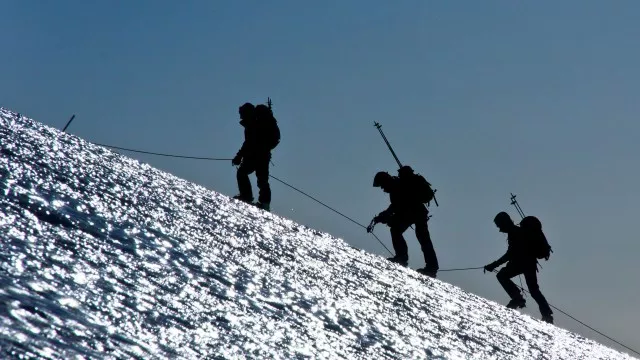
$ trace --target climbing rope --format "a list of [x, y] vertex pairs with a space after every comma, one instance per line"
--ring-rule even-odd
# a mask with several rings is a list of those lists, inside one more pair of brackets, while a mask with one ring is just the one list
[[[306, 196], [315, 201], [323, 206], [340, 215], [355, 224], [361, 227], [366, 230], [367, 227], [359, 223], [346, 215], [331, 207], [319, 200], [305, 192], [299, 189], [276, 177], [272, 175], [268, 175], [273, 179], [298, 192]], [[372, 236], [374, 236], [381, 245], [392, 255], [394, 255], [381, 240], [371, 231]]]
[[177, 158], [194, 159], [198, 160], [221, 161], [231, 161], [231, 158], [222, 158], [200, 157], [192, 156], [176, 155], [160, 153], [154, 152], [144, 151], [126, 148], [108, 145], [96, 143], [93, 144], [105, 147], [121, 150], [132, 152], [139, 153], [154, 155], [168, 157]]
[[[182, 158], [215, 161], [231, 161], [231, 158], [221, 158], [201, 157], [178, 155], [146, 151], [145, 151], [109, 145], [97, 143], [94, 143], [95, 145], [132, 152], [177, 158]], [[321, 201], [304, 191], [270, 174], [269, 177], [298, 192], [323, 206], [348, 220], [358, 226], [366, 230], [367, 226], [363, 225], [352, 218], [346, 215], [334, 208]], [[483, 267], [471, 267], [467, 268], [441, 269], [439, 271], [440, 272], [461, 271], [483, 269]], [[372, 232], [369, 233], [380, 243], [389, 254], [393, 255], [393, 252]]]
[[485, 267], [483, 266], [479, 266], [481, 267], [475, 267], [461, 268], [445, 269], [441, 269], [437, 271], [439, 272], [456, 271], [460, 271], [473, 270], [482, 269]]
[[[138, 150], [97, 143], [93, 143], [96, 145], [121, 150], [137, 153], [149, 154], [153, 155], [176, 158], [180, 158], [215, 161], [231, 161], [231, 158], [221, 158], [201, 157], [178, 155]], [[367, 227], [359, 223], [348, 216], [340, 212], [334, 208], [326, 204], [305, 192], [282, 180], [272, 175], [268, 175], [273, 179], [298, 192], [306, 196], [339, 215], [359, 226], [367, 230]], [[371, 234], [392, 256], [393, 254], [387, 246], [371, 231]]]
[[[231, 161], [231, 158], [221, 158], [201, 157], [178, 155], [159, 153], [126, 148], [102, 144], [94, 143], [95, 145], [132, 152], [168, 157], [214, 161]], [[273, 179], [311, 199], [353, 223], [366, 230], [367, 227], [312, 196], [296, 187], [272, 175], [268, 175]], [[582, 325], [600, 335], [628, 350], [639, 355], [639, 352], [627, 346], [587, 324], [559, 308], [553, 305], [549, 304], [549, 306]], [[439, 272], [463, 271], [484, 269], [484, 265], [479, 267], [458, 268], [446, 269], [440, 269]], [[371, 231], [371, 234], [389, 253], [393, 255], [389, 248]], [[524, 292], [530, 294], [529, 291], [524, 288], [521, 281], [519, 288]], [[497, 273], [497, 270], [492, 271]]]
[[[579, 323], [589, 329], [602, 336], [619, 345], [636, 354], [640, 355], [640, 352], [637, 351], [627, 346], [596, 329], [590, 326], [573, 316], [557, 307], [553, 305], [549, 304], [550, 307]], [[528, 290], [524, 289], [524, 287], [520, 287], [521, 290], [526, 293], [530, 293]]]

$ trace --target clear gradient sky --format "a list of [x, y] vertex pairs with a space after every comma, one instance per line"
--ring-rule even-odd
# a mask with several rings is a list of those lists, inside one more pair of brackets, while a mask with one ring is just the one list
[[[194, 156], [233, 157], [243, 139], [236, 108], [244, 102], [263, 102], [272, 97], [283, 140], [275, 152], [271, 172], [364, 224], [389, 204], [387, 195], [370, 185], [378, 170], [396, 171], [396, 164], [373, 125], [378, 120], [401, 160], [426, 176], [438, 190], [439, 208], [432, 207], [431, 231], [442, 269], [485, 265], [505, 253], [506, 243], [491, 221], [503, 209], [516, 216], [508, 195], [515, 192], [525, 212], [540, 217], [555, 252], [539, 274], [541, 287], [549, 302], [639, 351], [640, 247], [637, 231], [640, 173], [638, 165], [640, 96], [640, 2], [576, 0], [557, 2], [382, 0], [352, 1], [163, 1], [28, 1], [8, 0], [1, 3], [0, 105], [60, 129], [72, 114], [78, 115], [68, 132], [94, 142], [151, 151]], [[386, 257], [386, 250], [359, 227], [273, 180], [272, 212], [342, 238], [354, 246]], [[129, 153], [125, 154], [229, 196], [237, 193], [235, 170], [230, 163], [175, 159]], [[477, 271], [440, 273], [438, 278], [503, 304], [509, 300], [493, 275]], [[557, 312], [555, 324], [624, 350]], [[412, 268], [424, 266], [414, 234], [407, 232]], [[391, 248], [388, 230], [380, 224], [375, 232]], [[529, 297], [527, 313], [540, 317], [535, 302]]]

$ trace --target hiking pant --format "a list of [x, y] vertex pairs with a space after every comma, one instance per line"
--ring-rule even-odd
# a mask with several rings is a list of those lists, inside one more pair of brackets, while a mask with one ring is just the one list
[[269, 166], [271, 155], [268, 153], [257, 155], [244, 157], [242, 162], [237, 172], [237, 179], [240, 196], [249, 201], [253, 201], [253, 196], [251, 183], [249, 177], [249, 175], [255, 171], [257, 180], [257, 186], [259, 190], [259, 196], [258, 201], [262, 203], [271, 203], [271, 192], [269, 182]]
[[525, 278], [527, 286], [532, 298], [537, 302], [542, 315], [551, 315], [552, 311], [547, 301], [539, 289], [537, 278], [537, 263], [534, 261], [516, 262], [510, 261], [507, 265], [498, 272], [497, 276], [498, 280], [510, 297], [514, 300], [523, 300], [520, 290], [510, 278], [523, 274]]
[[397, 258], [408, 260], [408, 248], [405, 240], [403, 234], [411, 225], [415, 225], [415, 235], [421, 246], [427, 270], [438, 271], [439, 267], [437, 258], [429, 232], [427, 222], [427, 211], [423, 208], [422, 210], [406, 214], [393, 214], [388, 224], [391, 234], [392, 242]]

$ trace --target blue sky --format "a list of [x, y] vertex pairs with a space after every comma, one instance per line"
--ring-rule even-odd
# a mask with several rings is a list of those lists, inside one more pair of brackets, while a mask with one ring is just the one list
[[[401, 160], [425, 175], [437, 188], [440, 207], [432, 208], [430, 227], [442, 269], [481, 266], [500, 257], [507, 245], [492, 223], [493, 216], [504, 209], [517, 216], [509, 202], [509, 193], [515, 192], [525, 212], [541, 218], [555, 252], [540, 274], [541, 289], [551, 303], [632, 347], [640, 348], [637, 330], [640, 314], [635, 308], [640, 292], [637, 255], [640, 251], [635, 228], [640, 177], [636, 159], [639, 122], [640, 51], [638, 47], [640, 3], [629, 1], [508, 2], [362, 1], [326, 1], [314, 4], [294, 1], [116, 1], [91, 2], [79, 1], [6, 1], [1, 5], [0, 40], [3, 46], [0, 105], [60, 129], [73, 113], [78, 117], [67, 131], [90, 141], [150, 151], [196, 156], [233, 157], [243, 139], [236, 108], [246, 101], [258, 103], [271, 96], [282, 133], [282, 143], [274, 152], [272, 174], [298, 187], [366, 225], [372, 217], [387, 206], [388, 197], [370, 184], [377, 170], [396, 171], [395, 163], [372, 123], [378, 120]], [[359, 248], [388, 257], [385, 249], [359, 227], [273, 180], [273, 212], [342, 238]], [[174, 159], [126, 153], [130, 156], [229, 196], [236, 194], [235, 169], [230, 163]], [[440, 278], [503, 304], [509, 300], [493, 276], [477, 271], [440, 273]], [[611, 344], [557, 312], [556, 324]], [[422, 257], [414, 234], [406, 232], [412, 267], [422, 267]], [[375, 232], [391, 248], [388, 230], [379, 225]], [[536, 303], [528, 297], [528, 313], [539, 318]]]

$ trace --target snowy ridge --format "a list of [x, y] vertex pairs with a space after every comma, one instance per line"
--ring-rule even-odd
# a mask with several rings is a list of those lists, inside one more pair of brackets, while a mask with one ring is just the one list
[[343, 241], [231, 199], [98, 146], [27, 119], [5, 109], [0, 111], [0, 358], [58, 358], [303, 359], [586, 359], [631, 359], [627, 355], [444, 283], [391, 264], [382, 258], [352, 248]]

